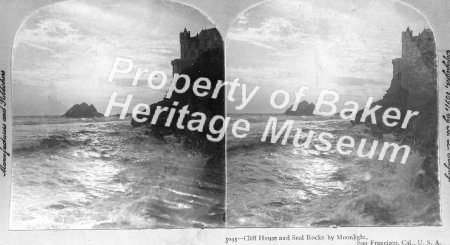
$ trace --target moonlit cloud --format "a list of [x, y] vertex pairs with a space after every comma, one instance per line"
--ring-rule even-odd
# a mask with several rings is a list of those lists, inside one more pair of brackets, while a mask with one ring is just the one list
[[[429, 27], [427, 22], [419, 13], [407, 6], [391, 0], [375, 1], [359, 1], [305, 0], [299, 1], [275, 0], [260, 4], [241, 14], [236, 20], [227, 34], [227, 69], [229, 79], [240, 77], [241, 81], [256, 86], [261, 86], [264, 93], [258, 93], [254, 106], [242, 112], [281, 112], [270, 108], [269, 99], [271, 92], [281, 88], [292, 94], [301, 86], [310, 86], [308, 101], [315, 102], [320, 89], [334, 90], [341, 95], [341, 100], [353, 100], [363, 105], [368, 97], [382, 98], [392, 79], [392, 59], [401, 56], [401, 32], [410, 27], [416, 34], [424, 28]], [[235, 104], [229, 103], [228, 110], [232, 112]]]
[[[128, 94], [135, 95], [131, 107], [138, 103], [152, 103], [161, 99], [165, 91], [156, 91], [144, 86], [132, 87], [131, 82], [138, 67], [154, 70], [161, 70], [170, 76], [172, 72], [170, 61], [179, 57], [179, 32], [186, 27], [194, 34], [204, 28], [210, 28], [215, 25], [197, 9], [178, 3], [158, 0], [146, 1], [120, 1], [104, 0], [88, 1], [75, 0], [61, 2], [44, 7], [32, 13], [22, 24], [15, 37], [13, 55], [13, 103], [14, 115], [43, 115], [52, 112], [51, 108], [54, 104], [53, 114], [61, 114], [72, 105], [83, 101], [94, 104], [100, 112], [104, 112], [112, 92], [117, 91], [123, 102]], [[112, 83], [107, 82], [108, 75], [116, 57], [125, 57], [133, 60], [135, 68], [129, 74], [120, 76]]]

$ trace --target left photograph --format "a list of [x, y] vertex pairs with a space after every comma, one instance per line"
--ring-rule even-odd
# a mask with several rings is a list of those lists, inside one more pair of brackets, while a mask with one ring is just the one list
[[[209, 18], [193, 7], [169, 1], [153, 0], [149, 1], [71, 0], [48, 5], [33, 12], [21, 24], [14, 39], [12, 70], [12, 112], [13, 116], [12, 187], [10, 222], [10, 230], [53, 229], [105, 229], [225, 227], [225, 144], [222, 136], [215, 141], [208, 140], [209, 135], [217, 134], [222, 122], [213, 118], [225, 116], [224, 90], [219, 88], [214, 95], [198, 96], [199, 91], [185, 84], [200, 78], [209, 79], [211, 92], [224, 78], [224, 46], [221, 34]], [[133, 118], [133, 111], [140, 115]]]

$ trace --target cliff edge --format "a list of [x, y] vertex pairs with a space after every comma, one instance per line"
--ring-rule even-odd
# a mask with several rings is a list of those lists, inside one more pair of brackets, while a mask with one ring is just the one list
[[[376, 112], [378, 125], [368, 124], [376, 134], [381, 135], [384, 133], [392, 133], [404, 144], [406, 144], [417, 150], [420, 154], [426, 157], [422, 165], [424, 174], [418, 175], [414, 183], [417, 186], [428, 191], [437, 191], [438, 187], [437, 140], [437, 117], [438, 113], [437, 94], [437, 82], [436, 47], [433, 32], [429, 29], [424, 30], [416, 36], [413, 36], [412, 32], [409, 28], [404, 32], [402, 32], [402, 56], [393, 60], [393, 76], [390, 87], [386, 92], [382, 99], [372, 104], [372, 106], [379, 105], [383, 107]], [[388, 127], [383, 124], [382, 119], [382, 115], [388, 107], [395, 107], [399, 109], [404, 116], [407, 110], [418, 111], [419, 115], [410, 123], [406, 129], [400, 128], [400, 124], [395, 127]], [[362, 113], [360, 110], [352, 124], [359, 124]]]

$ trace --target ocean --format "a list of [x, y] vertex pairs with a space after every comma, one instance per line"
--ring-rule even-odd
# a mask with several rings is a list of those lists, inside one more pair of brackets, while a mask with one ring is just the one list
[[[406, 164], [377, 160], [379, 149], [372, 159], [362, 158], [356, 155], [355, 150], [349, 155], [342, 155], [333, 147], [328, 151], [318, 151], [312, 146], [318, 143], [317, 135], [321, 132], [328, 132], [335, 137], [329, 141], [335, 146], [339, 137], [345, 135], [354, 137], [356, 148], [361, 138], [368, 139], [364, 152], [368, 152], [373, 140], [395, 142], [396, 138], [391, 134], [384, 134], [382, 139], [374, 137], [365, 125], [352, 126], [348, 120], [316, 116], [254, 115], [234, 114], [230, 123], [240, 118], [247, 119], [251, 126], [248, 135], [241, 139], [235, 138], [229, 129], [227, 133], [227, 166], [226, 187], [208, 177], [205, 168], [209, 157], [187, 149], [175, 140], [161, 141], [146, 134], [144, 128], [131, 128], [130, 119], [122, 120], [115, 118], [93, 119], [71, 119], [59, 117], [15, 117], [13, 131], [13, 175], [10, 228], [14, 230], [37, 229], [115, 229], [140, 228], [262, 227], [359, 226], [407, 226], [440, 224], [438, 196], [416, 187], [415, 181], [423, 172], [421, 165], [424, 158], [414, 151], [410, 153]], [[310, 129], [316, 132], [309, 148], [292, 145], [292, 133], [286, 145], [260, 141], [269, 116], [276, 116], [280, 124], [289, 119], [295, 120], [293, 130], [301, 128], [305, 137]]]
[[[416, 186], [415, 181], [423, 172], [421, 165], [424, 158], [412, 150], [405, 165], [400, 163], [401, 151], [393, 163], [386, 160], [378, 160], [380, 146], [372, 159], [360, 157], [355, 153], [361, 139], [367, 139], [363, 152], [368, 153], [374, 140], [393, 143], [397, 140], [392, 134], [385, 134], [382, 139], [373, 136], [369, 128], [363, 125], [354, 126], [348, 121], [337, 117], [327, 118], [320, 116], [252, 115], [235, 114], [232, 118], [246, 118], [252, 126], [246, 138], [238, 139], [228, 132], [227, 140], [227, 225], [233, 227], [290, 227], [345, 226], [399, 226], [436, 225], [440, 224], [439, 211], [439, 199], [436, 193], [428, 193]], [[278, 118], [278, 130], [287, 119], [295, 121], [292, 132], [286, 145], [272, 144], [269, 138], [263, 143], [261, 139], [270, 116]], [[310, 130], [316, 131], [310, 147], [296, 147], [291, 143], [296, 129], [302, 129], [304, 139]], [[355, 140], [355, 148], [351, 154], [347, 155], [340, 154], [335, 147], [338, 139], [342, 136], [352, 136]], [[314, 144], [320, 145], [317, 135], [323, 131], [335, 136], [330, 141], [333, 147], [328, 151], [319, 151], [315, 149]], [[277, 142], [281, 142], [282, 136]]]
[[115, 118], [91, 119], [72, 119], [55, 116], [51, 117], [13, 117], [13, 174], [10, 223], [10, 228], [14, 230], [37, 229], [99, 229], [220, 227], [224, 225], [224, 186], [205, 178], [206, 173], [204, 167], [209, 158], [199, 153], [185, 149], [175, 140], [163, 142], [146, 135], [143, 128], [131, 128], [130, 118], [123, 120]]

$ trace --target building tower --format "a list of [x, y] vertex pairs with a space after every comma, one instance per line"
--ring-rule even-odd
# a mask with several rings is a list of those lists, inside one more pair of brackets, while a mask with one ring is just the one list
[[193, 64], [203, 53], [211, 49], [219, 48], [223, 50], [223, 41], [219, 32], [216, 28], [205, 29], [195, 35], [191, 37], [190, 31], [185, 28], [179, 35], [180, 39], [180, 58], [172, 60], [171, 63], [173, 67], [173, 73], [180, 73], [186, 68]]

